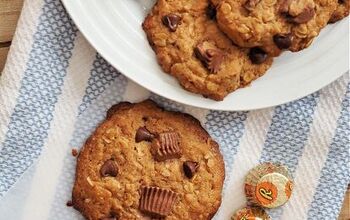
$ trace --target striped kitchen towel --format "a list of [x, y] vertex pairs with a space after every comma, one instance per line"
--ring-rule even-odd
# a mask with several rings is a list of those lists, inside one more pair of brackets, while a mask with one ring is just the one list
[[239, 112], [224, 112], [199, 109], [175, 103], [151, 93], [130, 81], [111, 66], [89, 45], [70, 19], [59, 0], [26, 0], [5, 69], [0, 79], [0, 219], [57, 219], [61, 220], [82, 219], [81, 215], [71, 208], [66, 207], [66, 202], [70, 199], [75, 167], [75, 158], [71, 156], [71, 149], [81, 146], [89, 135], [104, 117], [106, 110], [113, 104], [124, 100], [139, 101], [149, 97], [166, 108], [187, 112], [197, 117], [208, 131], [219, 143], [225, 160], [226, 172], [222, 206], [215, 217], [216, 220], [227, 220], [236, 209], [244, 206], [243, 179], [248, 170], [263, 161], [271, 161], [280, 162], [287, 165], [293, 174], [295, 181], [295, 190], [289, 202], [281, 208], [269, 211], [273, 219], [336, 219], [339, 213], [346, 189], [349, 182], [349, 100], [350, 96], [349, 76], [346, 72], [340, 79], [318, 92], [288, 104], [262, 110]]

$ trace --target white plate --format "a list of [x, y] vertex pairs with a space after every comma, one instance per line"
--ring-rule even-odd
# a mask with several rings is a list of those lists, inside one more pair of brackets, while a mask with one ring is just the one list
[[349, 35], [348, 18], [325, 28], [310, 48], [298, 53], [285, 53], [276, 59], [271, 69], [262, 77], [254, 82], [249, 87], [233, 92], [221, 102], [216, 102], [188, 92], [181, 88], [174, 78], [164, 73], [158, 65], [153, 52], [147, 41], [141, 25], [147, 13], [153, 4], [154, 0], [63, 0], [64, 5], [76, 24], [87, 39], [105, 59], [126, 76], [137, 83], [155, 93], [178, 102], [203, 108], [232, 111], [256, 109], [282, 104], [302, 97], [316, 91], [335, 80], [349, 69]]

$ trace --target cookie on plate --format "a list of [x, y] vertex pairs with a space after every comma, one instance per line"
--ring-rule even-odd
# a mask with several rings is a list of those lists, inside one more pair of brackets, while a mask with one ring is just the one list
[[175, 1], [159, 0], [144, 21], [143, 26], [149, 41], [155, 52], [159, 63], [164, 71], [175, 77], [185, 89], [191, 92], [201, 94], [206, 97], [216, 100], [221, 100], [231, 92], [248, 84], [265, 73], [272, 63], [272, 58], [262, 51], [258, 49], [251, 50], [238, 48], [219, 30], [215, 21], [213, 20], [216, 12], [210, 9], [208, 0], [181, 0]]
[[349, 14], [349, 9], [350, 5], [349, 4], [349, 0], [338, 0], [338, 4], [336, 9], [332, 15], [330, 20], [329, 23], [334, 23], [348, 16]]
[[309, 46], [312, 42], [314, 38], [318, 35], [322, 28], [326, 26], [337, 5], [337, 0], [221, 0], [223, 1], [213, 0], [217, 5], [217, 12], [216, 16], [220, 29], [226, 33], [237, 45], [244, 47], [258, 47], [265, 51], [272, 56], [278, 56], [282, 50], [289, 50], [294, 52], [299, 51]]
[[221, 204], [221, 195], [225, 173], [223, 159], [217, 144], [201, 126], [198, 120], [187, 114], [167, 111], [160, 108], [153, 102], [148, 100], [137, 104], [123, 102], [112, 107], [108, 112], [105, 120], [88, 139], [79, 154], [77, 162], [76, 177], [72, 195], [73, 206], [78, 210], [89, 220], [103, 220], [162, 219], [172, 220], [183, 219], [211, 219]]

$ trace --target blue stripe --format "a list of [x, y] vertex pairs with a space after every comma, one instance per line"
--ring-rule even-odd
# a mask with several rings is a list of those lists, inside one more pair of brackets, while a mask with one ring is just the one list
[[[266, 139], [260, 160], [260, 162], [270, 161], [275, 162], [279, 162], [288, 166], [291, 172], [294, 173], [306, 142], [307, 140], [315, 109], [319, 95], [319, 93], [315, 93], [304, 98], [281, 106], [276, 106], [270, 127], [268, 131]], [[281, 207], [270, 211], [269, 213], [273, 219], [277, 219], [281, 215], [283, 210]]]
[[321, 176], [310, 208], [308, 212], [308, 219], [315, 219], [319, 220], [323, 219], [327, 220], [332, 219], [337, 219], [347, 187], [350, 182], [350, 169], [349, 165], [350, 151], [350, 124], [349, 126], [350, 118], [350, 84], [348, 84], [347, 91], [343, 100], [341, 114], [337, 122], [337, 126], [333, 140], [330, 146], [330, 150], [323, 168], [321, 172]]
[[239, 144], [244, 132], [244, 123], [247, 118], [248, 112], [229, 112], [212, 111], [206, 116], [206, 120], [205, 126], [210, 135], [217, 141], [220, 146], [220, 149], [225, 161], [225, 169], [226, 177], [225, 181], [224, 188], [225, 189], [231, 173], [235, 155], [236, 155]]
[[93, 63], [93, 67], [91, 71], [90, 77], [87, 84], [88, 84], [83, 99], [83, 101], [79, 108], [79, 114], [80, 114], [86, 110], [93, 100], [95, 100], [99, 95], [103, 93], [110, 84], [119, 76], [120, 76], [120, 73], [115, 69], [97, 53], [95, 59]]
[[69, 18], [59, 0], [45, 0], [37, 31], [34, 36], [34, 40], [27, 65], [19, 91], [19, 95], [11, 117], [0, 154], [0, 197], [14, 184], [21, 175], [32, 163], [39, 156], [45, 140], [47, 137], [51, 122], [53, 117], [53, 113], [58, 97], [61, 93], [61, 89], [74, 45], [77, 29]]
[[[107, 109], [112, 105], [123, 100], [123, 94], [125, 93], [127, 84], [127, 79], [104, 60], [101, 56], [97, 55], [93, 65], [88, 83], [82, 103], [79, 107], [79, 113], [72, 138], [69, 144], [72, 148], [78, 148], [82, 146], [87, 137], [91, 134], [96, 127], [105, 117]], [[83, 219], [77, 212], [67, 208], [62, 208], [70, 198], [75, 172], [75, 157], [74, 159], [69, 151], [64, 160], [64, 166], [61, 172], [55, 194], [53, 202], [51, 206], [50, 215], [50, 219]]]

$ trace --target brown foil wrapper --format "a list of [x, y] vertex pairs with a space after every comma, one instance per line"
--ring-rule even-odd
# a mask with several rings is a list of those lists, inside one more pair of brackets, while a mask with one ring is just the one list
[[264, 209], [257, 207], [246, 207], [236, 211], [235, 213], [231, 218], [231, 220], [271, 220], [270, 216], [264, 211]]
[[141, 192], [139, 208], [141, 212], [145, 213], [145, 214], [155, 218], [160, 218], [168, 216], [170, 212], [171, 212], [174, 205], [178, 194], [168, 189], [164, 189], [157, 187], [148, 187], [144, 186], [142, 187], [141, 188]]
[[152, 140], [152, 142], [151, 151], [156, 161], [163, 161], [169, 159], [179, 158], [181, 157], [180, 136], [177, 132], [164, 132], [159, 134], [158, 133], [157, 137]]
[[289, 199], [291, 195], [293, 187], [293, 182], [291, 174], [285, 166], [275, 163], [267, 162], [261, 164], [250, 170], [246, 177], [245, 184], [245, 193], [249, 203], [259, 206], [267, 208], [275, 208], [280, 206], [286, 203]]

